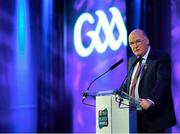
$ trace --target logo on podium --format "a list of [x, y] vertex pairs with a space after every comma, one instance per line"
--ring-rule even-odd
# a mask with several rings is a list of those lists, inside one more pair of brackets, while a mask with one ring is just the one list
[[98, 115], [98, 120], [99, 128], [102, 129], [103, 127], [107, 127], [108, 125], [108, 111], [106, 107], [104, 110], [99, 110]]

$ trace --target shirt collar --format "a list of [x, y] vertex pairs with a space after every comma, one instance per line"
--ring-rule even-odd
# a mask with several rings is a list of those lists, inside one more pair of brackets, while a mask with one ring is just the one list
[[144, 56], [142, 58], [146, 60], [149, 54], [151, 47], [152, 46], [148, 46], [148, 49]]

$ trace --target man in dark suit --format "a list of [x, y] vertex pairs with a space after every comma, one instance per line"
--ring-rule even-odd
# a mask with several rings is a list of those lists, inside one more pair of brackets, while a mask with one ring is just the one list
[[176, 124], [176, 119], [175, 115], [172, 95], [171, 88], [171, 61], [169, 55], [157, 50], [153, 50], [149, 44], [149, 40], [143, 30], [139, 29], [135, 29], [130, 33], [129, 38], [129, 44], [131, 49], [134, 54], [128, 61], [129, 70], [138, 57], [142, 57], [142, 60], [136, 64], [129, 74], [127, 80], [121, 88], [130, 95], [138, 99], [143, 110], [138, 112], [137, 117], [137, 132], [165, 132], [165, 129], [170, 127]]

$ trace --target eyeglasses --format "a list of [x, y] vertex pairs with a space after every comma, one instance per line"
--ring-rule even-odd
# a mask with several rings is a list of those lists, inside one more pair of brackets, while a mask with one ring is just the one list
[[134, 41], [130, 42], [129, 43], [130, 46], [135, 46], [136, 43], [137, 46], [142, 44], [142, 42], [146, 39], [141, 40], [139, 39], [137, 40], [133, 42]]

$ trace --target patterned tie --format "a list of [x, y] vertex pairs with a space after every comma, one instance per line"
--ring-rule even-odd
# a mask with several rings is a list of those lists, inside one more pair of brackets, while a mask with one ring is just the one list
[[130, 92], [130, 96], [135, 97], [135, 89], [138, 78], [138, 77], [140, 73], [142, 61], [139, 61], [138, 66], [133, 79], [131, 88]]

